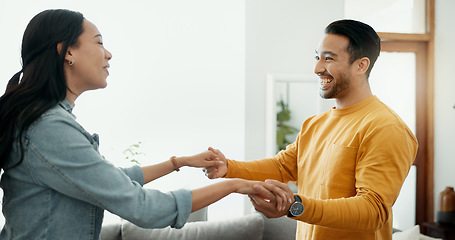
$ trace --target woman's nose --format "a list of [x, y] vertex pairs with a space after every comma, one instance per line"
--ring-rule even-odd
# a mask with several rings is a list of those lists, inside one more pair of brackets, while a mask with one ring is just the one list
[[106, 57], [109, 61], [110, 60], [112, 59], [112, 55], [109, 51], [105, 49], [106, 53]]

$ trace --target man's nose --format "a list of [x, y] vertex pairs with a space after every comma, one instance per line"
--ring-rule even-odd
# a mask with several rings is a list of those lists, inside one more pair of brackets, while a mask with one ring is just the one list
[[323, 63], [321, 62], [323, 61], [317, 60], [315, 63], [314, 69], [314, 73], [318, 75], [324, 72], [325, 71], [325, 67]]

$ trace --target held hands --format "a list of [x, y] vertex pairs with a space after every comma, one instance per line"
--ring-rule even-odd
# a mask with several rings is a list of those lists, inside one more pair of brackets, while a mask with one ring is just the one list
[[235, 183], [239, 186], [235, 192], [243, 194], [248, 194], [256, 210], [264, 214], [268, 218], [275, 218], [287, 215], [289, 210], [290, 206], [294, 201], [293, 193], [286, 184], [280, 182], [275, 180], [267, 180], [264, 182], [250, 181], [241, 179], [231, 180], [234, 181], [238, 181]]
[[[256, 210], [264, 214], [268, 218], [275, 218], [287, 215], [291, 204], [295, 201], [293, 192], [292, 191], [287, 184], [274, 180], [267, 180], [264, 182], [260, 182], [238, 179], [232, 181], [240, 181], [240, 188], [237, 189], [236, 193], [248, 194], [253, 205]], [[204, 168], [205, 175], [211, 179], [223, 177], [226, 175], [228, 170], [227, 161], [223, 153], [217, 149], [209, 148], [209, 150], [216, 155], [219, 164]]]
[[209, 151], [210, 151], [217, 156], [217, 158], [220, 163], [221, 164], [215, 165], [217, 166], [208, 167], [204, 169], [205, 174], [209, 179], [213, 179], [223, 177], [227, 174], [227, 161], [224, 155], [221, 151], [217, 149], [213, 149], [212, 147], [209, 147]]
[[[267, 187], [261, 186], [259, 185], [255, 187], [258, 193], [256, 194], [249, 194], [250, 199], [255, 209], [260, 212], [264, 214], [267, 218], [275, 218], [287, 215], [291, 204], [295, 201], [293, 192], [291, 190], [288, 185], [275, 180], [266, 180], [265, 182]], [[277, 202], [272, 201], [273, 196], [270, 194], [276, 194]]]

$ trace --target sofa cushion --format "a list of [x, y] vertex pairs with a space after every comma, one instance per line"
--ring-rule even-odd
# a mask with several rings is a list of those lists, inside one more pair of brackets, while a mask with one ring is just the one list
[[121, 228], [120, 224], [114, 223], [110, 224], [106, 224], [102, 226], [101, 232], [100, 236], [102, 240], [121, 240]]
[[171, 239], [192, 240], [196, 239], [200, 240], [209, 239], [230, 240], [234, 239], [257, 240], [262, 239], [262, 234], [264, 227], [263, 217], [259, 213], [255, 213], [238, 218], [220, 221], [192, 222], [186, 223], [182, 229], [177, 229], [168, 227], [160, 229], [147, 229], [141, 228], [129, 222], [125, 221], [122, 225], [122, 230], [121, 232], [123, 240], [155, 240]]
[[271, 218], [269, 219], [262, 215], [264, 222], [263, 240], [274, 240], [278, 239], [283, 240], [295, 240], [296, 238], [296, 231], [297, 221], [292, 219], [288, 218], [285, 216], [278, 218]]

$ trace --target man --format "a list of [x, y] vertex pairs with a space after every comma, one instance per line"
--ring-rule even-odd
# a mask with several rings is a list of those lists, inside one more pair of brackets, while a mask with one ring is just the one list
[[298, 193], [284, 209], [264, 199], [270, 193], [264, 190], [262, 196], [250, 196], [254, 207], [268, 217], [287, 216], [298, 221], [296, 239], [392, 239], [392, 206], [399, 194], [402, 185], [415, 158], [418, 144], [416, 138], [399, 116], [372, 94], [368, 80], [369, 75], [380, 51], [380, 38], [370, 26], [354, 20], [342, 20], [331, 23], [326, 29], [326, 33], [316, 51], [315, 73], [320, 77], [320, 97], [335, 99], [336, 106], [329, 111], [312, 117], [305, 121], [295, 142], [272, 158], [246, 162], [240, 162], [226, 159], [220, 151], [214, 150], [225, 163], [219, 167], [207, 169], [209, 178], [225, 177], [260, 180], [273, 179], [271, 182], [292, 194], [286, 183], [290, 181], [298, 181]]

